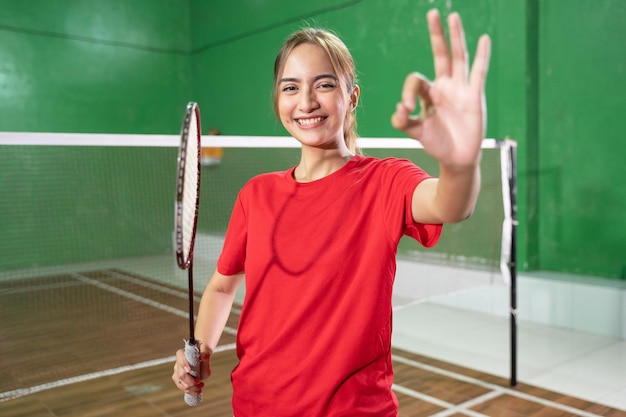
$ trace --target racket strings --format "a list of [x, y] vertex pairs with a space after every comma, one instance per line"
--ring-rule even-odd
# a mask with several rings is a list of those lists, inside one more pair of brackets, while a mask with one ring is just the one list
[[200, 152], [197, 107], [190, 105], [185, 116], [182, 131], [182, 140], [179, 152], [179, 161], [177, 192], [176, 225], [177, 256], [179, 257], [179, 265], [184, 268], [189, 266], [193, 252], [193, 244], [195, 236], [199, 198], [199, 168]]
[[183, 226], [182, 238], [183, 252], [187, 259], [191, 254], [191, 249], [196, 221], [197, 203], [198, 198], [197, 194], [198, 186], [198, 159], [199, 150], [197, 140], [197, 124], [194, 112], [189, 127], [187, 146], [184, 162], [184, 184], [182, 193], [183, 197], [182, 206], [182, 216]]

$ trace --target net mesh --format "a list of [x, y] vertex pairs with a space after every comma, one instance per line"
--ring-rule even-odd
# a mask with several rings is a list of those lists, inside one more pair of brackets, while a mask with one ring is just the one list
[[[162, 359], [176, 351], [187, 334], [187, 273], [178, 268], [175, 260], [174, 205], [179, 137], [83, 135], [79, 136], [1, 134], [0, 139], [1, 186], [0, 213], [0, 355], [0, 401], [23, 395], [36, 388], [83, 375], [95, 375], [113, 369]], [[439, 245], [427, 251], [409, 239], [401, 241], [395, 304], [417, 300], [442, 292], [451, 292], [472, 285], [492, 285], [502, 282], [500, 270], [504, 215], [501, 160], [498, 145], [482, 151], [482, 190], [474, 215], [466, 222], [446, 226]], [[210, 137], [202, 145], [217, 150], [202, 169], [200, 208], [194, 255], [195, 288], [203, 289], [214, 268], [237, 192], [249, 178], [259, 173], [288, 169], [299, 162], [299, 148], [269, 139], [246, 147], [229, 137]], [[362, 147], [362, 154], [380, 157], [393, 156], [406, 157], [436, 176], [438, 166], [419, 148], [386, 147], [386, 138]], [[441, 268], [437, 274], [449, 274], [449, 281], [437, 275], [433, 281], [448, 282], [445, 287], [423, 294], [428, 274], [415, 272], [434, 265]], [[481, 278], [473, 281], [472, 274], [479, 274]], [[420, 276], [418, 284], [411, 277]]]

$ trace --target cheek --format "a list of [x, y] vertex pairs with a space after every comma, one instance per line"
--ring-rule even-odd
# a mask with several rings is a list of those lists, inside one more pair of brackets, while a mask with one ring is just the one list
[[282, 115], [283, 114], [287, 114], [292, 112], [293, 108], [293, 100], [289, 99], [291, 98], [287, 96], [280, 96], [277, 101], [277, 105], [278, 113]]
[[277, 102], [277, 115], [279, 120], [283, 126], [287, 127], [291, 123], [293, 111], [293, 107], [289, 101], [284, 99]]
[[343, 116], [341, 119], [344, 120], [348, 117], [350, 111], [350, 107], [349, 103], [345, 103], [344, 101], [339, 102], [341, 103], [337, 103], [336, 108], [337, 113]]

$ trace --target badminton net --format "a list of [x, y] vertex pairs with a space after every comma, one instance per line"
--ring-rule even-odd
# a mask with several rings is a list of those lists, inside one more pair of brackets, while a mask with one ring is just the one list
[[[175, 352], [187, 331], [186, 273], [178, 269], [173, 255], [174, 241], [173, 226], [178, 135], [126, 135], [0, 132], [0, 231], [0, 358], [0, 402], [83, 375], [94, 375], [163, 358], [164, 352]], [[511, 204], [505, 179], [512, 174], [509, 153], [515, 142], [485, 140], [482, 161], [482, 189], [474, 215], [465, 222], [445, 226], [442, 238], [436, 248], [426, 249], [407, 239], [400, 243], [396, 303], [412, 302], [476, 285], [499, 285], [510, 282]], [[239, 189], [255, 174], [291, 168], [299, 162], [299, 144], [291, 137], [261, 137], [205, 136], [203, 142], [202, 194], [194, 263], [195, 288], [203, 289], [215, 266], [232, 207]], [[437, 176], [437, 166], [414, 141], [402, 139], [364, 138], [358, 142], [362, 153], [376, 157], [396, 156], [410, 159], [430, 173]], [[423, 294], [417, 287], [428, 287], [418, 270], [435, 266], [450, 271], [451, 284]]]

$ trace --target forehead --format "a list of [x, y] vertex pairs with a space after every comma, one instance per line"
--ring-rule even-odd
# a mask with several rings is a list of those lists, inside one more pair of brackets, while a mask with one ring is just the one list
[[284, 64], [282, 78], [290, 77], [300, 78], [306, 75], [332, 74], [336, 76], [335, 70], [327, 53], [322, 47], [316, 44], [308, 43], [304, 43], [295, 47], [289, 54], [286, 59]]

